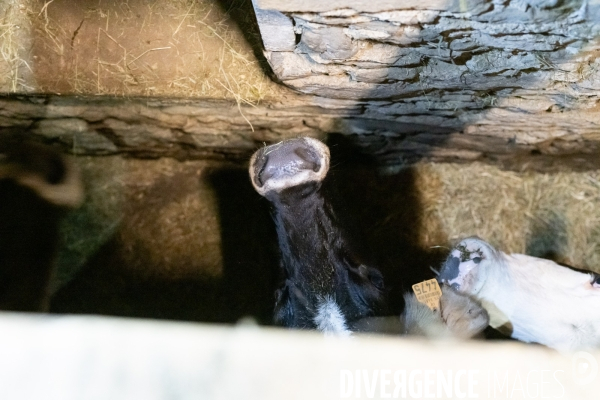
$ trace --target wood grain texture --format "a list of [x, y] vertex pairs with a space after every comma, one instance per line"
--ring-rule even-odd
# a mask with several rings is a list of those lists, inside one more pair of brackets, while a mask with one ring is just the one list
[[[523, 116], [507, 107], [496, 107], [491, 115], [471, 115], [473, 122], [464, 129], [456, 119], [444, 116], [402, 115], [405, 103], [385, 102], [356, 102], [308, 96], [294, 96], [254, 107], [239, 105], [233, 102], [212, 100], [181, 100], [134, 98], [36, 96], [0, 97], [0, 134], [6, 136], [27, 134], [47, 142], [59, 144], [73, 154], [90, 155], [123, 154], [141, 158], [173, 157], [181, 160], [207, 158], [225, 159], [244, 163], [258, 147], [292, 137], [311, 136], [326, 140], [329, 135], [340, 135], [360, 153], [369, 157], [381, 166], [394, 167], [422, 160], [468, 162], [477, 160], [497, 164], [514, 169], [530, 168], [544, 171], [565, 168], [580, 170], [600, 168], [600, 135], [596, 127], [600, 122], [600, 115], [591, 113], [578, 121], [575, 114], [536, 112]], [[543, 138], [543, 132], [564, 130], [566, 134]], [[516, 140], [517, 135], [528, 140], [521, 142]], [[581, 134], [571, 133], [576, 128]]]

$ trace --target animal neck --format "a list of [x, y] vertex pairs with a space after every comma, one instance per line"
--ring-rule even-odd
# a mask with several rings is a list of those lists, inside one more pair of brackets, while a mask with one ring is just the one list
[[307, 184], [287, 189], [269, 198], [274, 208], [274, 218], [280, 247], [282, 255], [282, 264], [287, 277], [302, 277], [309, 280], [318, 287], [323, 287], [324, 291], [332, 287], [336, 265], [343, 265], [350, 262], [347, 256], [348, 246], [339, 226], [335, 215], [330, 204], [325, 199], [316, 183]]
[[[507, 261], [506, 254], [499, 251], [489, 255], [490, 258], [488, 262], [480, 272], [478, 278], [479, 283], [475, 285], [476, 289], [471, 294], [482, 301], [487, 303], [492, 304], [500, 298], [505, 302], [511, 303], [513, 298], [504, 294], [513, 291], [513, 268]], [[503, 304], [499, 310], [506, 311], [507, 304]], [[507, 316], [498, 315], [497, 318], [503, 318]]]

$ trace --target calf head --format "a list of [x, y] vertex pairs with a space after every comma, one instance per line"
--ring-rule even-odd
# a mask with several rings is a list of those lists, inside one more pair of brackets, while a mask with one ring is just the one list
[[479, 238], [467, 238], [454, 247], [440, 271], [438, 279], [459, 291], [473, 296], [480, 301], [490, 316], [490, 325], [518, 340], [543, 344], [561, 350], [570, 350], [600, 346], [600, 278], [597, 274], [576, 270], [556, 264], [552, 261], [520, 254], [505, 254]]
[[261, 149], [254, 154], [250, 162], [249, 171], [252, 183], [257, 192], [270, 201], [277, 232], [281, 255], [283, 282], [276, 294], [275, 322], [288, 327], [312, 329], [343, 335], [348, 333], [348, 326], [358, 319], [373, 315], [383, 307], [383, 280], [378, 270], [364, 265], [353, 251], [336, 218], [334, 211], [321, 192], [321, 185], [328, 172], [330, 159], [329, 148], [319, 141], [311, 138], [301, 138], [284, 141]]
[[439, 280], [462, 292], [469, 293], [474, 295], [480, 292], [487, 279], [490, 272], [490, 266], [502, 260], [501, 254], [494, 248], [486, 242], [477, 238], [467, 238], [454, 247], [440, 271]]

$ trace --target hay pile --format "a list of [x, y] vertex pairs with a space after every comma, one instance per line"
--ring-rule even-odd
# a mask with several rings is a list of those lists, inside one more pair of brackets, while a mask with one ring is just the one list
[[214, 191], [206, 180], [201, 178], [204, 171], [212, 165], [208, 162], [196, 161], [182, 163], [171, 159], [151, 160], [129, 160], [118, 157], [95, 158], [91, 157], [79, 157], [75, 160], [81, 168], [86, 185], [87, 198], [83, 206], [78, 210], [69, 214], [63, 225], [62, 233], [64, 246], [59, 257], [59, 272], [54, 286], [54, 290], [68, 282], [108, 241], [116, 241], [121, 252], [118, 268], [142, 276], [169, 279], [181, 279], [191, 275], [208, 277], [220, 275], [222, 266], [221, 243], [218, 211]]
[[[268, 241], [259, 233], [271, 227], [269, 217], [256, 218], [257, 209], [267, 209], [267, 205], [253, 192], [244, 169], [213, 161], [138, 160], [109, 157], [104, 158], [80, 157], [77, 161], [83, 170], [87, 186], [87, 201], [83, 207], [69, 216], [64, 227], [58, 286], [63, 285], [111, 239], [119, 243], [121, 268], [140, 275], [177, 279], [193, 276], [219, 278], [223, 273], [223, 240], [233, 240], [233, 235], [243, 242], [266, 246]], [[517, 252], [555, 259], [579, 267], [600, 271], [600, 170], [581, 173], [564, 172], [549, 174], [504, 171], [496, 167], [475, 163], [470, 165], [422, 163], [414, 166], [416, 195], [420, 211], [420, 230], [409, 234], [418, 235], [420, 247], [448, 246], [466, 236], [478, 235], [507, 252]], [[237, 195], [244, 209], [234, 206], [226, 211], [226, 217], [234, 223], [233, 230], [223, 231], [221, 202], [231, 202], [231, 194]], [[233, 168], [233, 174], [218, 175], [223, 168]], [[386, 223], [384, 219], [370, 222], [375, 227]], [[396, 202], [393, 192], [388, 194], [389, 202]], [[215, 185], [221, 186], [218, 194]]]
[[35, 80], [33, 76], [33, 66], [31, 60], [28, 55], [32, 45], [30, 36], [31, 24], [27, 14], [29, 7], [29, 0], [4, 0], [0, 2], [0, 91], [5, 92], [30, 92], [36, 90]]
[[423, 246], [447, 245], [443, 241], [455, 242], [466, 236], [478, 235], [507, 252], [516, 252], [554, 259], [574, 266], [600, 271], [600, 170], [582, 173], [564, 172], [549, 174], [504, 171], [494, 167], [477, 163], [463, 165], [430, 163], [417, 166], [418, 188], [423, 208], [421, 239]]
[[[137, 160], [113, 157], [78, 157], [86, 179], [87, 199], [83, 207], [69, 215], [63, 227], [63, 247], [59, 260], [59, 270], [51, 309], [56, 312], [89, 313], [232, 323], [250, 314], [263, 323], [271, 322], [274, 288], [278, 279], [278, 249], [267, 202], [253, 191], [245, 168], [216, 161]], [[336, 182], [350, 188], [346, 195], [356, 200], [358, 208], [336, 209], [360, 220], [362, 238], [377, 251], [377, 264], [386, 274], [387, 284], [399, 293], [409, 289], [411, 281], [419, 276], [431, 276], [430, 266], [436, 267], [446, 254], [443, 248], [466, 236], [479, 235], [505, 251], [526, 253], [548, 257], [576, 266], [599, 271], [600, 209], [600, 172], [546, 174], [503, 171], [493, 166], [421, 163], [396, 175], [356, 174], [352, 165], [337, 166], [349, 171], [348, 182]], [[407, 181], [402, 176], [415, 177]]]
[[251, 314], [266, 324], [271, 320], [277, 254], [273, 238], [268, 238], [271, 226], [270, 217], [250, 185], [246, 170], [218, 161], [197, 161], [181, 162], [171, 159], [149, 160], [126, 159], [114, 157], [82, 157], [77, 159], [86, 181], [87, 199], [83, 207], [69, 215], [63, 226], [63, 248], [59, 258], [57, 279], [54, 283], [51, 311], [65, 313], [87, 313], [197, 321], [233, 322]]
[[242, 32], [238, 25], [247, 26], [253, 22], [254, 15], [240, 8], [243, 2], [233, 1], [226, 11], [216, 2], [209, 0], [152, 1], [148, 0], [77, 2], [66, 0], [48, 0], [41, 2], [30, 0], [0, 0], [1, 31], [0, 40], [0, 90], [7, 92], [39, 92], [69, 94], [92, 94], [128, 96], [210, 97], [234, 99], [240, 103], [255, 104], [265, 97], [276, 95], [281, 89], [266, 76], [253, 53], [251, 42], [261, 40], [250, 32]]

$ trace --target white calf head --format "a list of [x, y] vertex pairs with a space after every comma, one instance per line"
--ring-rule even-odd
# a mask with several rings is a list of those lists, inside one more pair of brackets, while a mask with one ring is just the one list
[[474, 237], [463, 240], [453, 248], [441, 271], [438, 279], [442, 282], [446, 283], [459, 291], [475, 295], [481, 290], [486, 281], [488, 273], [488, 269], [492, 266], [502, 262], [501, 254], [489, 244], [479, 238]]
[[593, 273], [574, 270], [547, 260], [520, 254], [508, 255], [495, 249], [489, 244], [479, 238], [469, 238], [460, 242], [452, 251], [442, 268], [438, 279], [449, 284], [458, 290], [473, 295], [479, 300], [490, 315], [490, 325], [520, 340], [539, 343], [562, 350], [570, 350], [583, 348], [600, 347], [600, 276]]

